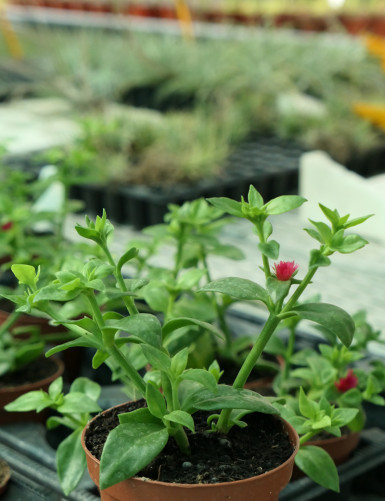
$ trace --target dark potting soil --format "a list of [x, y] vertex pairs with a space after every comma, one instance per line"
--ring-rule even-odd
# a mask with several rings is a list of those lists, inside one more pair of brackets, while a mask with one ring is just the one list
[[[148, 466], [137, 474], [137, 476], [165, 482], [180, 483], [186, 484], [227, 482], [256, 476], [275, 468], [287, 460], [293, 452], [293, 447], [287, 434], [283, 429], [281, 421], [265, 414], [255, 413], [248, 415], [244, 419], [248, 424], [247, 428], [241, 429], [235, 426], [228, 435], [224, 435], [208, 431], [206, 419], [210, 413], [197, 412], [194, 416], [196, 430], [195, 434], [188, 432], [192, 455], [187, 457], [180, 452], [174, 440], [170, 439], [167, 445], [157, 458]], [[91, 423], [85, 438], [86, 445], [89, 450], [96, 458], [100, 459], [104, 444], [109, 432], [119, 424], [118, 417], [119, 413], [131, 411], [144, 405], [143, 400], [123, 405], [104, 413], [102, 417], [97, 418]]]
[[0, 376], [0, 388], [13, 387], [36, 382], [51, 376], [57, 371], [58, 367], [54, 360], [47, 358], [41, 357], [31, 362], [26, 366], [16, 371]]

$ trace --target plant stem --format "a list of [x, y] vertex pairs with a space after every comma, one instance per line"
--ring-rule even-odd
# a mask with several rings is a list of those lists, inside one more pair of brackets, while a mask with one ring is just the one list
[[295, 305], [301, 295], [307, 286], [311, 281], [311, 280], [318, 269], [318, 267], [314, 267], [314, 268], [308, 270], [307, 274], [305, 276], [300, 283], [287, 303], [282, 310], [281, 313], [285, 313], [291, 310]]
[[6, 321], [1, 324], [0, 329], [0, 340], [4, 334], [17, 320], [21, 315], [21, 312], [14, 310], [8, 317]]
[[174, 438], [181, 452], [188, 456], [191, 454], [189, 441], [188, 440], [186, 433], [183, 428], [182, 426], [178, 426], [177, 430], [174, 435]]
[[118, 365], [124, 370], [139, 392], [143, 395], [146, 387], [145, 382], [133, 366], [124, 356], [115, 343], [114, 338], [106, 340], [106, 336], [103, 335], [103, 329], [105, 326], [105, 322], [93, 293], [91, 293], [86, 295], [92, 308], [94, 318], [102, 334], [103, 343], [103, 347], [108, 354], [117, 361]]
[[[267, 320], [254, 345], [248, 354], [238, 373], [233, 385], [234, 388], [243, 388], [248, 378], [271, 336], [280, 322], [280, 320], [275, 314], [271, 313]], [[227, 433], [229, 426], [228, 420], [231, 413], [231, 409], [223, 409], [218, 420], [217, 427], [220, 432]]]
[[[108, 245], [101, 245], [102, 248], [110, 264], [114, 267], [115, 271], [115, 276], [118, 282], [119, 286], [123, 292], [129, 292], [124, 281], [123, 277], [118, 269], [116, 264], [107, 246]], [[137, 308], [132, 298], [128, 296], [124, 296], [123, 301], [130, 315], [135, 315], [139, 313]]]
[[314, 430], [307, 433], [301, 437], [300, 438], [299, 443], [300, 441], [300, 445], [302, 445], [306, 442], [308, 441], [320, 431], [318, 430]]
[[280, 386], [279, 393], [281, 396], [283, 392], [284, 394], [283, 388], [284, 382], [287, 381], [289, 373], [290, 365], [290, 361], [292, 356], [294, 352], [295, 340], [295, 327], [291, 325], [287, 348], [285, 354], [285, 362], [284, 369], [283, 369], [280, 381]]
[[[262, 252], [262, 257], [263, 267], [266, 279], [270, 277], [271, 275], [269, 261], [267, 256], [263, 253]], [[266, 242], [263, 231], [263, 224], [262, 222], [262, 226], [258, 224], [255, 224], [256, 231], [259, 239], [261, 244], [262, 243], [266, 243]]]

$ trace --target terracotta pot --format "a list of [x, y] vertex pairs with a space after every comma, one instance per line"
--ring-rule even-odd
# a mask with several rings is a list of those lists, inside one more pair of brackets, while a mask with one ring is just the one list
[[[212, 484], [187, 484], [169, 483], [133, 477], [101, 491], [101, 501], [183, 501], [220, 501], [224, 500], [241, 501], [249, 499], [256, 501], [278, 501], [279, 493], [290, 481], [294, 464], [294, 459], [299, 447], [299, 438], [293, 427], [282, 419], [285, 428], [294, 447], [293, 455], [278, 467], [266, 473], [242, 480]], [[86, 454], [88, 471], [94, 483], [99, 487], [99, 477], [100, 461], [94, 457], [86, 447], [85, 438], [89, 424], [83, 430], [81, 440], [82, 446]], [[92, 421], [98, 417], [97, 415]]]
[[8, 464], [5, 460], [1, 459], [0, 460], [0, 496], [6, 491], [11, 475], [11, 470]]
[[63, 374], [64, 368], [63, 362], [57, 358], [53, 357], [49, 360], [53, 360], [57, 366], [55, 373], [50, 376], [35, 382], [12, 387], [0, 388], [0, 424], [7, 424], [15, 422], [25, 421], [44, 422], [48, 415], [43, 411], [39, 413], [33, 411], [29, 412], [7, 412], [4, 408], [5, 405], [13, 401], [20, 396], [30, 391], [39, 390], [41, 389], [47, 391], [49, 386], [52, 382]]
[[[39, 329], [39, 331], [42, 335], [47, 334], [62, 334], [67, 332], [67, 329], [63, 326], [51, 326], [48, 319], [41, 317], [37, 317], [26, 314], [21, 314], [21, 315], [12, 327], [11, 330], [20, 327], [26, 327], [31, 326]], [[60, 355], [64, 363], [65, 369], [65, 378], [71, 383], [75, 378], [79, 376], [82, 360], [84, 350], [80, 347], [76, 347], [63, 351]], [[0, 325], [7, 320], [9, 313], [1, 308], [0, 311]]]

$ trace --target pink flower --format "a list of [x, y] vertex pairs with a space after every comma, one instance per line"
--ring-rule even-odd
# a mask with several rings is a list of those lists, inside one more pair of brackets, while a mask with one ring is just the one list
[[339, 381], [334, 383], [339, 392], [343, 392], [342, 393], [354, 388], [358, 385], [358, 379], [356, 375], [354, 373], [352, 369], [349, 369], [347, 373], [346, 377], [342, 378], [339, 379]]
[[293, 275], [298, 268], [298, 266], [293, 260], [292, 262], [280, 261], [279, 263], [275, 263], [273, 267], [275, 274], [277, 279], [281, 281], [287, 281], [292, 278]]
[[1, 226], [1, 230], [3, 231], [7, 231], [11, 229], [13, 225], [13, 223], [14, 222], [10, 221], [6, 223]]

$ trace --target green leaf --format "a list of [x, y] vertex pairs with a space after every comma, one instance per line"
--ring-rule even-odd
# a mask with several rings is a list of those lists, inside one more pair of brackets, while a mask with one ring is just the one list
[[319, 410], [319, 405], [314, 401], [307, 397], [302, 388], [300, 388], [299, 403], [299, 409], [302, 415], [312, 420], [316, 417], [316, 415]]
[[56, 463], [59, 480], [64, 493], [67, 496], [74, 490], [79, 483], [86, 469], [86, 456], [81, 444], [81, 439], [82, 427], [73, 432], [60, 443], [56, 453]]
[[18, 280], [20, 284], [24, 284], [29, 286], [32, 289], [36, 286], [36, 271], [34, 267], [30, 265], [24, 264], [13, 264], [11, 267], [12, 272]]
[[236, 277], [228, 277], [210, 282], [200, 289], [200, 291], [207, 291], [223, 293], [239, 300], [259, 300], [265, 303], [268, 303], [268, 296], [266, 290], [258, 284], [250, 280]]
[[106, 352], [102, 350], [98, 349], [97, 349], [92, 359], [92, 367], [93, 369], [97, 369], [108, 359], [110, 355]]
[[224, 340], [224, 335], [218, 328], [211, 324], [207, 322], [201, 321], [193, 318], [183, 317], [173, 319], [166, 323], [163, 327], [163, 332], [162, 330], [164, 342], [168, 336], [174, 331], [180, 328], [188, 326], [197, 326], [209, 331], [219, 338]]
[[308, 303], [297, 306], [293, 309], [301, 318], [312, 321], [324, 327], [337, 336], [346, 347], [349, 347], [352, 341], [355, 329], [355, 325], [351, 316], [342, 309], [334, 305], [323, 303]]
[[53, 403], [52, 399], [51, 399], [47, 393], [42, 390], [38, 390], [34, 391], [31, 391], [20, 396], [14, 401], [9, 403], [4, 406], [5, 410], [12, 412], [19, 412], [34, 411], [39, 412], [46, 408], [50, 407]]
[[352, 253], [368, 244], [368, 241], [356, 234], [351, 234], [353, 235], [348, 235], [343, 239], [343, 243], [339, 246], [337, 250], [341, 253], [344, 254]]
[[295, 462], [299, 469], [301, 469], [310, 479], [328, 489], [339, 492], [339, 481], [337, 468], [329, 454], [322, 448], [315, 446], [307, 445], [309, 446], [301, 446], [295, 458]]
[[137, 423], [152, 423], [162, 425], [162, 421], [151, 414], [149, 408], [141, 408], [126, 413], [122, 413], [118, 415], [119, 420], [120, 424]]
[[87, 413], [96, 413], [102, 410], [96, 402], [89, 397], [83, 393], [71, 392], [64, 396], [64, 400], [63, 404], [58, 407], [58, 411], [62, 414]]
[[198, 284], [201, 279], [206, 273], [206, 271], [202, 269], [191, 269], [179, 277], [176, 285], [177, 289], [181, 291], [185, 290], [189, 291]]
[[224, 212], [234, 216], [243, 218], [244, 217], [241, 209], [242, 205], [241, 203], [233, 200], [226, 197], [215, 197], [206, 199], [215, 207], [219, 209]]
[[152, 381], [148, 381], [146, 385], [146, 400], [150, 413], [157, 418], [162, 419], [167, 412], [166, 405], [163, 395]]
[[321, 251], [317, 249], [313, 249], [310, 253], [309, 268], [311, 269], [315, 267], [325, 267], [330, 265], [331, 261], [328, 257], [323, 255]]
[[158, 319], [154, 315], [142, 313], [139, 314], [123, 318], [119, 320], [108, 321], [108, 327], [124, 331], [134, 337], [139, 341], [157, 348], [161, 348], [161, 325]]
[[149, 364], [155, 369], [163, 370], [169, 372], [171, 365], [171, 360], [169, 356], [164, 352], [154, 347], [147, 345], [143, 344], [141, 347], [146, 358]]
[[216, 380], [213, 374], [203, 369], [189, 369], [182, 374], [181, 377], [182, 380], [187, 380], [194, 381], [202, 385], [206, 388], [214, 392], [216, 391]]
[[276, 215], [288, 212], [301, 206], [304, 202], [308, 201], [306, 199], [300, 196], [292, 195], [283, 195], [285, 196], [280, 196], [271, 200], [265, 205], [267, 215]]
[[324, 204], [319, 203], [319, 206], [324, 214], [331, 223], [332, 223], [333, 227], [337, 227], [340, 221], [340, 218], [338, 213], [336, 210], [332, 210], [323, 205]]
[[101, 386], [97, 383], [85, 377], [77, 377], [72, 383], [70, 387], [70, 392], [83, 393], [95, 401], [100, 397], [101, 391]]
[[189, 349], [186, 347], [174, 355], [171, 360], [171, 371], [174, 375], [176, 377], [183, 373], [187, 365], [189, 353]]
[[132, 247], [125, 253], [121, 256], [118, 262], [117, 267], [117, 271], [121, 272], [122, 267], [129, 261], [136, 257], [139, 253], [138, 249], [134, 247]]
[[51, 399], [54, 400], [60, 395], [63, 389], [63, 377], [59, 377], [53, 381], [50, 385], [48, 389], [48, 393]]
[[278, 279], [274, 277], [269, 277], [266, 282], [267, 287], [267, 291], [275, 304], [277, 303], [286, 297], [289, 291], [291, 284], [290, 280], [283, 281]]
[[271, 242], [265, 243], [260, 243], [258, 244], [258, 248], [262, 254], [266, 255], [269, 258], [274, 260], [278, 259], [279, 255], [279, 251], [280, 247], [278, 242], [274, 240], [269, 241]]
[[361, 224], [371, 217], [375, 216], [373, 215], [375, 214], [371, 214], [366, 216], [356, 218], [349, 221], [345, 224], [344, 223], [344, 228], [347, 229], [351, 227], [357, 226], [357, 225]]
[[164, 448], [168, 440], [168, 433], [166, 427], [152, 423], [130, 423], [128, 424], [122, 424], [113, 429], [109, 434], [102, 453], [100, 469], [100, 486], [101, 490], [105, 489], [122, 481], [133, 476], [150, 463]]
[[333, 410], [332, 421], [332, 425], [335, 426], [341, 427], [346, 425], [352, 421], [356, 416], [359, 412], [358, 409], [341, 408], [337, 408]]
[[331, 241], [333, 236], [331, 228], [326, 224], [322, 222], [320, 222], [314, 221], [309, 219], [309, 220], [317, 229], [320, 235], [323, 242], [324, 243], [329, 244]]
[[191, 415], [188, 413], [184, 411], [180, 410], [177, 410], [165, 415], [163, 419], [169, 421], [179, 424], [189, 429], [194, 433], [195, 431], [194, 421]]
[[254, 186], [250, 185], [248, 193], [248, 201], [252, 208], [253, 207], [257, 207], [255, 208], [261, 209], [264, 203], [264, 201], [262, 195], [258, 192]]
[[278, 411], [268, 400], [257, 393], [250, 390], [238, 389], [225, 385], [218, 385], [215, 393], [206, 389], [198, 391], [188, 397], [183, 403], [183, 408], [187, 411], [193, 409], [210, 411], [224, 409], [241, 409], [248, 410], [270, 414], [277, 414]]

